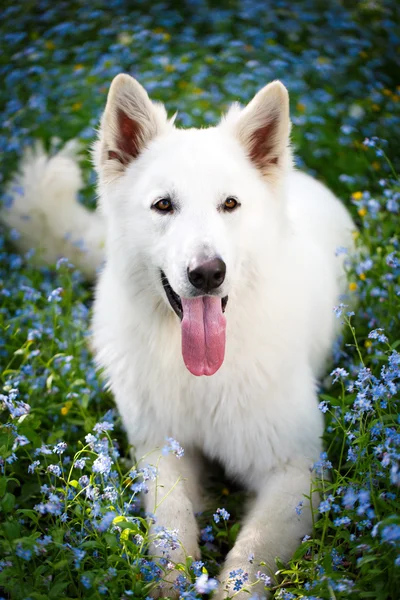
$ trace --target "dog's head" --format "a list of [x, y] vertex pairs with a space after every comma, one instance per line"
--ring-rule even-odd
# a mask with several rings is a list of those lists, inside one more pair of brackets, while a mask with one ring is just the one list
[[181, 322], [183, 358], [188, 369], [195, 375], [213, 375], [223, 363], [225, 348], [225, 311], [229, 295], [232, 301], [247, 288], [254, 287], [261, 265], [273, 261], [285, 216], [283, 192], [284, 176], [291, 162], [289, 143], [290, 127], [288, 93], [279, 81], [265, 86], [243, 110], [235, 104], [218, 126], [213, 128], [180, 130], [167, 117], [164, 107], [151, 101], [142, 86], [128, 75], [118, 75], [112, 82], [94, 153], [99, 179], [100, 203], [109, 225], [108, 256], [127, 280], [140, 276], [144, 285], [150, 276], [152, 289], [174, 311]]

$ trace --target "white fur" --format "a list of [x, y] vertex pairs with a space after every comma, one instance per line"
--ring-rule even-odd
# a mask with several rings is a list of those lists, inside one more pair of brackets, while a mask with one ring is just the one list
[[89, 280], [93, 278], [104, 257], [105, 227], [100, 213], [90, 211], [78, 202], [78, 192], [82, 185], [81, 173], [77, 161], [79, 146], [75, 141], [71, 141], [55, 156], [49, 157], [40, 144], [26, 151], [19, 170], [8, 187], [8, 193], [13, 198], [11, 206], [0, 210], [0, 219], [10, 227], [18, 231], [20, 236], [16, 243], [20, 251], [35, 249], [38, 263], [54, 263], [61, 257], [68, 257], [82, 272]]
[[[293, 169], [289, 148], [288, 94], [279, 82], [265, 87], [242, 113], [236, 106], [216, 129], [176, 130], [159, 107], [154, 107], [138, 83], [123, 75], [113, 83], [94, 155], [100, 181], [101, 209], [106, 215], [106, 263], [98, 281], [93, 320], [94, 344], [98, 365], [103, 367], [137, 457], [147, 456], [143, 462], [157, 462], [153, 450], [164, 445], [167, 435], [176, 438], [187, 451], [181, 461], [172, 456], [160, 460], [158, 482], [145, 497], [147, 511], [153, 512], [157, 503], [157, 524], [178, 530], [183, 547], [175, 552], [172, 560], [184, 560], [186, 553], [198, 558], [197, 528], [193, 514], [201, 506], [199, 461], [202, 454], [220, 460], [229, 475], [241, 481], [256, 496], [234, 547], [227, 556], [216, 598], [224, 598], [229, 591], [229, 571], [242, 567], [253, 580], [262, 560], [273, 574], [276, 555], [287, 561], [302, 538], [311, 528], [310, 510], [305, 507], [300, 518], [294, 508], [311, 491], [310, 465], [320, 457], [323, 424], [316, 393], [316, 377], [322, 374], [335, 334], [334, 306], [345, 289], [342, 258], [334, 256], [337, 246], [351, 246], [352, 221], [344, 207], [327, 188], [308, 176]], [[195, 377], [186, 369], [182, 358], [180, 324], [167, 299], [159, 277], [162, 268], [175, 292], [185, 298], [192, 290], [186, 274], [188, 264], [198, 253], [222, 256], [228, 268], [219, 296], [230, 295], [227, 307], [227, 342], [224, 364], [213, 377]], [[108, 151], [116, 148], [118, 132], [113, 119], [120, 102], [133, 119], [139, 119], [144, 131], [140, 155], [126, 165], [107, 159]], [[248, 156], [254, 132], [270, 118], [276, 119], [271, 156], [265, 158], [266, 169], [253, 165]], [[174, 215], [158, 215], [150, 205], [168, 192], [180, 206]], [[242, 206], [230, 215], [216, 210], [226, 197], [234, 195]], [[248, 562], [249, 553], [256, 555], [252, 565]]]
[[[158, 524], [179, 529], [185, 552], [199, 556], [193, 512], [199, 504], [196, 458], [198, 451], [221, 461], [228, 473], [258, 495], [234, 547], [229, 554], [220, 580], [225, 581], [230, 570], [243, 567], [252, 577], [263, 559], [273, 572], [275, 555], [287, 560], [311, 525], [310, 511], [305, 508], [300, 519], [294, 509], [310, 490], [310, 465], [318, 459], [321, 450], [322, 418], [317, 406], [315, 376], [321, 374], [334, 337], [335, 324], [332, 310], [344, 288], [342, 260], [334, 255], [338, 246], [350, 245], [353, 225], [347, 211], [326, 188], [309, 177], [292, 169], [288, 146], [289, 124], [285, 94], [277, 82], [260, 93], [241, 114], [236, 109], [216, 129], [176, 131], [165, 122], [139, 155], [116, 180], [105, 182], [101, 175], [104, 166], [99, 163], [102, 203], [107, 213], [107, 262], [98, 283], [93, 324], [97, 361], [104, 369], [132, 443], [139, 457], [162, 445], [166, 436], [176, 437], [188, 453], [180, 462], [174, 458], [160, 463], [158, 484], [165, 490], [184, 473], [186, 481], [178, 484], [158, 515]], [[230, 294], [227, 309], [227, 346], [224, 364], [214, 376], [197, 378], [186, 370], [181, 353], [180, 323], [168, 304], [158, 273], [162, 268], [175, 292], [184, 297], [191, 293], [186, 271], [191, 260], [200, 252], [221, 256], [227, 265], [227, 276], [218, 295]], [[273, 114], [278, 120], [275, 150], [280, 161], [261, 174], [246, 156], [253, 131]], [[169, 192], [181, 207], [175, 216], [159, 215], [150, 209], [152, 203]], [[217, 212], [217, 205], [230, 194], [238, 198], [243, 206], [231, 215]], [[247, 559], [251, 552], [256, 555], [252, 566]], [[152, 511], [151, 494], [145, 505]], [[173, 558], [184, 560], [183, 550]], [[222, 588], [217, 597], [225, 596]]]

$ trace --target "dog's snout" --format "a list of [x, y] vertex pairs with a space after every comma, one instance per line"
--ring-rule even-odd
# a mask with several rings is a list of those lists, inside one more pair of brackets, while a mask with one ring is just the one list
[[194, 287], [206, 293], [216, 289], [223, 283], [226, 273], [226, 263], [220, 258], [212, 258], [214, 259], [204, 261], [191, 268], [190, 266], [187, 271], [189, 280]]

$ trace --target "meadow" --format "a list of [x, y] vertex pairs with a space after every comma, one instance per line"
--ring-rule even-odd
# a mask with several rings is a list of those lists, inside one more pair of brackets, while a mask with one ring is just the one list
[[[147, 1], [5, 0], [0, 11], [1, 201], [5, 210], [22, 189], [12, 189], [12, 179], [24, 150], [40, 139], [52, 153], [73, 137], [81, 140], [85, 183], [80, 199], [89, 206], [95, 207], [95, 182], [88, 151], [113, 77], [122, 71], [135, 75], [153, 98], [163, 101], [182, 127], [213, 125], [233, 100], [245, 104], [266, 82], [280, 78], [290, 91], [296, 165], [326, 182], [350, 209], [359, 229], [354, 234], [358, 254], [348, 258], [349, 292], [333, 310], [345, 324], [343, 335], [334, 345], [332, 361], [320, 386], [320, 409], [326, 417], [325, 451], [315, 468], [319, 476], [315, 483], [322, 499], [315, 512], [313, 530], [302, 542], [288, 566], [276, 561], [276, 579], [264, 579], [271, 598], [289, 600], [296, 598], [396, 600], [400, 593], [400, 258], [399, 243], [400, 221], [399, 147], [400, 125], [400, 5], [394, 0], [331, 1], [313, 0]], [[89, 347], [92, 288], [69, 262], [61, 258], [55, 266], [38, 268], [32, 251], [20, 256], [13, 246], [20, 232], [1, 228], [0, 237], [0, 599], [31, 600], [87, 598], [146, 599], [169, 567], [167, 552], [176, 542], [176, 531], [160, 531], [156, 542], [166, 558], [158, 564], [146, 552], [149, 542], [148, 526], [140, 507], [140, 495], [155, 472], [131, 466], [126, 438], [112, 400], [94, 366]], [[214, 482], [215, 506], [200, 516], [202, 560], [179, 565], [181, 597], [193, 600], [213, 590], [218, 568], [239, 531], [243, 494], [228, 482]], [[237, 591], [251, 586], [244, 572], [232, 573]], [[179, 441], [167, 440], [163, 453], [182, 454]], [[306, 510], [300, 497], [295, 512]]]

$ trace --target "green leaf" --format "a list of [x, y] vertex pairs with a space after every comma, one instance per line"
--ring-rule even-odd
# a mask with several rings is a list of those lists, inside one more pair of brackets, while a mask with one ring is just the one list
[[50, 533], [52, 536], [55, 543], [60, 544], [63, 542], [64, 534], [65, 532], [63, 528], [55, 527], [50, 532]]
[[19, 523], [15, 521], [5, 521], [2, 526], [2, 528], [8, 540], [14, 540], [20, 537], [21, 527]]
[[238, 522], [236, 523], [230, 527], [229, 532], [229, 539], [230, 543], [234, 544], [235, 542], [241, 526], [240, 522]]
[[7, 479], [6, 477], [2, 477], [0, 480], [0, 497], [3, 497], [6, 491], [7, 483]]
[[104, 536], [107, 544], [110, 549], [115, 550], [119, 548], [119, 545], [115, 535], [108, 533], [107, 532]]
[[54, 570], [58, 570], [62, 569], [68, 565], [68, 559], [62, 559], [52, 565], [52, 566]]
[[28, 518], [32, 520], [33, 522], [37, 524], [39, 522], [39, 518], [37, 513], [34, 510], [30, 509], [19, 509], [16, 511], [18, 515], [23, 515]]
[[58, 600], [61, 596], [62, 598], [61, 593], [69, 584], [69, 582], [59, 582], [52, 586], [49, 593], [49, 598], [55, 598]]
[[12, 511], [15, 505], [15, 497], [12, 493], [6, 492], [1, 502], [1, 508], [3, 512], [8, 513]]

